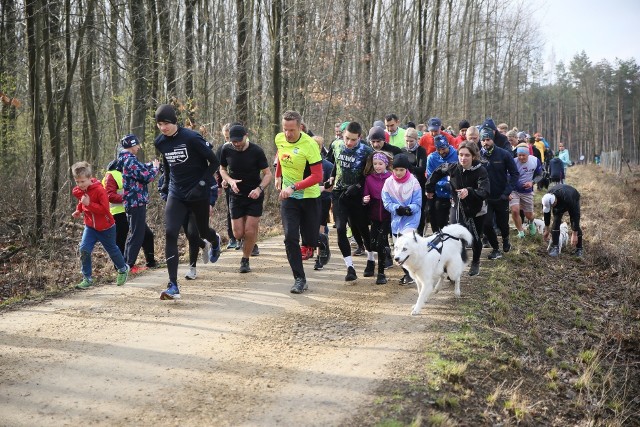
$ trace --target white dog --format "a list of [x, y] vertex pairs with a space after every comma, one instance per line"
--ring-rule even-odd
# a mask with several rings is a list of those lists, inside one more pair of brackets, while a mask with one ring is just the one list
[[544, 232], [545, 225], [543, 220], [539, 219], [534, 219], [533, 222], [535, 224], [536, 230], [539, 235], [542, 235]]
[[[568, 227], [566, 223], [562, 222], [560, 226], [560, 232], [558, 244], [558, 253], [559, 255], [562, 251], [563, 247], [567, 247], [569, 240]], [[553, 240], [554, 239], [550, 238], [549, 243], [547, 249], [548, 250], [551, 248]]]
[[472, 244], [472, 235], [464, 226], [456, 224], [444, 227], [440, 232], [425, 238], [413, 232], [399, 236], [394, 245], [394, 260], [408, 271], [412, 278], [416, 281], [419, 295], [411, 314], [415, 316], [419, 313], [433, 291], [437, 292], [440, 288], [442, 281], [447, 278], [455, 284], [455, 296], [460, 297], [460, 278], [467, 261], [466, 246]]

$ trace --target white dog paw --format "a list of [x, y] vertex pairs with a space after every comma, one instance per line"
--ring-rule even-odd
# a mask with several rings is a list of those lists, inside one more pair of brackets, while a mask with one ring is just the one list
[[418, 311], [414, 309], [415, 310], [412, 310], [411, 314], [412, 316], [416, 316], [419, 315], [420, 311]]

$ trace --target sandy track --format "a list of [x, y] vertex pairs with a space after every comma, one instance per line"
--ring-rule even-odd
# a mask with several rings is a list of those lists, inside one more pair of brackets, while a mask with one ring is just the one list
[[[359, 279], [353, 284], [344, 284], [345, 266], [337, 255], [322, 272], [313, 271], [311, 261], [304, 262], [310, 289], [301, 296], [288, 293], [293, 280], [285, 257], [281, 236], [260, 243], [261, 255], [251, 260], [252, 274], [237, 274], [240, 252], [225, 251], [217, 264], [199, 265], [197, 281], [181, 280], [182, 301], [159, 301], [159, 293], [166, 285], [165, 269], [134, 277], [122, 288], [108, 284], [0, 315], [0, 424], [13, 426], [30, 425], [339, 425], [364, 406], [372, 404], [371, 393], [384, 378], [390, 366], [407, 358], [424, 343], [437, 340], [437, 334], [458, 321], [452, 287], [447, 287], [428, 304], [420, 317], [409, 316], [417, 291], [396, 285], [402, 272], [396, 267], [389, 271], [390, 284], [377, 286], [372, 278], [362, 278], [365, 258], [355, 258]], [[180, 278], [187, 268], [180, 265]]]

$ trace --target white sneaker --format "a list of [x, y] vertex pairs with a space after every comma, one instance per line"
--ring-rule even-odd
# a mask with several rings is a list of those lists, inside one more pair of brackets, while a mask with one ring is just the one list
[[[204, 265], [205, 264], [209, 263], [209, 251], [211, 247], [211, 243], [209, 242], [205, 239], [202, 240], [205, 242], [205, 246], [202, 250], [201, 259]], [[194, 274], [194, 279], [195, 277], [195, 272]]]
[[189, 280], [193, 280], [196, 279], [197, 274], [196, 271], [196, 267], [190, 267], [189, 271], [185, 276], [185, 278]]

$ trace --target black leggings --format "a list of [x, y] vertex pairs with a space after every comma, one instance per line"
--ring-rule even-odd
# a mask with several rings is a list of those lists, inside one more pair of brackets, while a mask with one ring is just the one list
[[180, 200], [170, 195], [165, 208], [165, 225], [166, 235], [165, 254], [170, 282], [177, 284], [177, 273], [179, 261], [178, 246], [178, 238], [179, 232], [190, 212], [193, 213], [199, 236], [210, 241], [214, 246], [218, 244], [216, 231], [209, 227], [209, 204], [207, 199], [190, 202]]
[[351, 247], [347, 236], [346, 227], [349, 222], [354, 238], [357, 232], [362, 238], [364, 246], [367, 251], [371, 251], [371, 241], [369, 229], [369, 219], [362, 205], [355, 202], [341, 200], [336, 194], [334, 194], [333, 203], [333, 214], [337, 232], [339, 248], [343, 257], [351, 256]]
[[389, 245], [388, 241], [388, 237], [391, 228], [390, 224], [390, 220], [380, 222], [376, 220], [372, 220], [371, 225], [371, 243], [372, 249], [376, 250], [378, 255], [378, 271], [379, 275], [384, 273], [386, 258], [386, 249]]
[[200, 249], [205, 247], [205, 242], [201, 239], [197, 228], [196, 221], [194, 214], [191, 211], [188, 216], [187, 215], [183, 224], [183, 228], [188, 240], [189, 252], [189, 261], [190, 267], [196, 267], [196, 265]]

